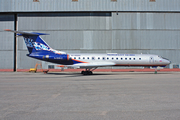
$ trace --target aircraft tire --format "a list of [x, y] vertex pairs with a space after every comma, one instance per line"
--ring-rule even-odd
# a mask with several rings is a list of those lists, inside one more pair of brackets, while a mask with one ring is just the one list
[[92, 71], [86, 71], [86, 75], [92, 75], [93, 74]]
[[88, 72], [86, 71], [84, 71], [83, 75], [88, 75]]
[[81, 71], [81, 74], [84, 74], [85, 71]]
[[92, 75], [93, 74], [92, 71], [88, 71], [88, 75]]
[[94, 73], [91, 71], [81, 71], [81, 74], [86, 75], [92, 75]]

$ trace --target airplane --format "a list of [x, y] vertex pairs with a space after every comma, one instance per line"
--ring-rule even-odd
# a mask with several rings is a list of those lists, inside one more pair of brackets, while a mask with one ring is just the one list
[[167, 59], [157, 55], [149, 54], [120, 54], [116, 53], [96, 54], [87, 53], [85, 54], [79, 53], [75, 53], [69, 54], [65, 52], [56, 50], [50, 47], [40, 36], [41, 35], [50, 35], [45, 33], [30, 32], [16, 31], [8, 29], [5, 29], [5, 31], [15, 32], [18, 36], [23, 36], [26, 45], [29, 52], [30, 53], [26, 55], [29, 57], [48, 62], [59, 64], [67, 67], [78, 68], [82, 68], [86, 71], [82, 71], [81, 74], [86, 75], [92, 75], [93, 73], [92, 71], [98, 68], [99, 67], [120, 66], [140, 66], [163, 67], [170, 64], [171, 62]]

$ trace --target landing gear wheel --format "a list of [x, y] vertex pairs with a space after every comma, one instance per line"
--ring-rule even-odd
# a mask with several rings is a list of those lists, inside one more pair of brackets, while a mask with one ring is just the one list
[[93, 74], [92, 71], [88, 71], [88, 75], [92, 75]]
[[88, 72], [86, 71], [84, 71], [83, 75], [88, 75]]
[[81, 74], [84, 74], [85, 71], [81, 71]]
[[92, 75], [93, 74], [92, 71], [81, 71], [81, 74], [86, 75]]

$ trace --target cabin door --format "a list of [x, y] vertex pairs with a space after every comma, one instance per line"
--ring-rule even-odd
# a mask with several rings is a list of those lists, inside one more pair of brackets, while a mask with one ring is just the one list
[[150, 63], [154, 63], [154, 58], [152, 57], [150, 57], [149, 60]]

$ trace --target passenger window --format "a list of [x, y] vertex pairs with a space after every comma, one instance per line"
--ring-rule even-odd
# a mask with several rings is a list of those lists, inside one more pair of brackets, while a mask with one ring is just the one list
[[123, 60], [123, 58], [120, 59]]
[[131, 60], [131, 58], [128, 59]]
[[118, 58], [115, 59], [118, 60]]
[[85, 57], [82, 58], [85, 59]]
[[89, 59], [89, 57], [86, 58]]
[[114, 59], [113, 57], [112, 60]]
[[107, 56], [107, 61], [109, 59]]
[[127, 60], [127, 58], [124, 59]]
[[80, 57], [79, 58], [80, 60]]
[[135, 58], [134, 59], [135, 61]]
[[76, 57], [73, 58], [76, 59]]
[[138, 59], [141, 60], [141, 58]]
[[105, 60], [105, 57], [101, 58], [104, 60]]
[[97, 58], [100, 59], [100, 57]]
[[94, 56], [93, 58], [92, 56], [92, 60], [95, 60]]

